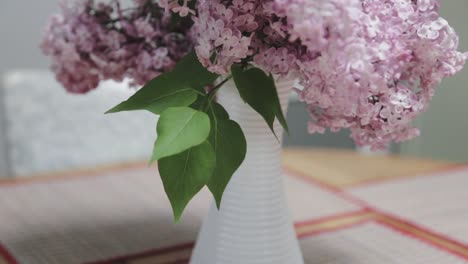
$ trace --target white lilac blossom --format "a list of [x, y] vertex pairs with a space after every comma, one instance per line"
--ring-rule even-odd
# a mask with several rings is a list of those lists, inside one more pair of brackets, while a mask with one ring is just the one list
[[72, 4], [64, 1], [61, 3], [62, 13], [51, 18], [41, 45], [43, 52], [52, 58], [52, 69], [55, 73], [57, 78], [69, 92], [78, 93], [85, 93], [97, 87], [100, 81], [110, 79], [118, 81], [129, 78], [133, 85], [142, 85], [157, 76], [172, 69], [179, 59], [189, 52], [192, 48], [192, 42], [188, 32], [192, 23], [173, 23], [170, 14], [165, 12], [152, 0], [134, 0], [134, 6], [122, 10], [118, 1], [112, 1], [107, 4], [102, 2], [96, 3], [91, 0], [82, 0]]

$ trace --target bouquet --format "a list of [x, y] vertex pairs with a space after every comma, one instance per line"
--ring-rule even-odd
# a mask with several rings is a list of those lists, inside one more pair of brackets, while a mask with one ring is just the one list
[[146, 110], [159, 116], [152, 161], [158, 161], [158, 168], [177, 221], [190, 200], [205, 186], [211, 190], [219, 208], [223, 193], [231, 178], [245, 158], [247, 144], [242, 129], [216, 101], [216, 94], [226, 82], [233, 81], [244, 101], [262, 116], [272, 130], [274, 122], [279, 122], [287, 131], [287, 124], [279, 102], [274, 80], [288, 76], [298, 77], [299, 85], [294, 89], [308, 108], [311, 118], [308, 129], [312, 133], [323, 133], [327, 128], [334, 132], [348, 128], [357, 145], [370, 145], [374, 148], [381, 148], [391, 141], [397, 142], [415, 137], [420, 132], [411, 126], [412, 120], [426, 110], [438, 84], [446, 77], [452, 76], [463, 68], [467, 55], [458, 51], [458, 36], [448, 22], [438, 15], [440, 4], [438, 0], [314, 0], [134, 0], [131, 7], [123, 9], [118, 1], [100, 2], [87, 0], [72, 4], [62, 3], [62, 14], [51, 19], [42, 44], [43, 51], [53, 59], [52, 68], [60, 82], [71, 92], [84, 93], [96, 88], [100, 80], [130, 78], [135, 87], [143, 86], [131, 97], [107, 112]]

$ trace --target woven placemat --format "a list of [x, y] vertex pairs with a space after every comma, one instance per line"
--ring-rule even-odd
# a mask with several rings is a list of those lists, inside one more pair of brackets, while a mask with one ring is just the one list
[[351, 194], [372, 206], [397, 217], [402, 218], [438, 233], [446, 238], [461, 243], [468, 248], [468, 167], [461, 167], [437, 173], [402, 179], [374, 184], [368, 184], [348, 189]]
[[[34, 180], [28, 182], [12, 183], [0, 185], [0, 241], [8, 252], [20, 263], [49, 264], [82, 263], [176, 245], [194, 240], [202, 220], [212, 200], [207, 190], [203, 190], [191, 203], [179, 224], [174, 225], [170, 207], [155, 168], [133, 167], [114, 171], [95, 173], [90, 177], [50, 178], [44, 181]], [[287, 177], [286, 182], [291, 210], [296, 221], [303, 221], [358, 210], [358, 206], [318, 187], [306, 184], [299, 179]]]
[[[201, 222], [212, 200], [208, 191], [204, 190], [191, 203], [179, 224], [174, 225], [168, 200], [165, 195], [156, 169], [140, 165], [77, 173], [67, 177], [54, 177], [0, 183], [0, 264], [58, 264], [91, 263], [162, 264], [187, 263]], [[452, 196], [438, 196], [427, 201], [433, 204], [436, 198], [441, 201], [433, 206], [443, 214], [447, 204], [467, 198], [463, 188], [468, 170], [446, 172], [444, 178], [433, 175], [372, 184], [348, 189], [327, 185], [311, 177], [286, 170], [285, 180], [289, 202], [307, 264], [418, 263], [451, 264], [468, 263], [468, 249], [463, 241], [463, 232], [468, 226], [461, 225], [457, 230], [461, 237], [449, 237], [444, 229], [424, 222], [425, 218], [417, 212], [418, 207], [404, 209], [408, 211], [414, 210], [414, 215], [401, 213], [398, 204], [430, 195], [429, 190], [436, 188], [454, 191]], [[459, 212], [447, 216], [453, 221], [468, 222], [465, 214]], [[466, 206], [455, 207], [450, 210], [466, 212]], [[388, 202], [396, 193], [399, 197], [392, 202]]]

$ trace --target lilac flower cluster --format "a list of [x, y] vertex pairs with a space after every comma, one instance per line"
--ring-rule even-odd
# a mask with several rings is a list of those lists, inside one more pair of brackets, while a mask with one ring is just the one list
[[192, 41], [188, 33], [192, 23], [174, 22], [170, 13], [166, 12], [156, 4], [154, 0], [134, 0], [134, 6], [126, 9], [121, 8], [118, 1], [112, 1], [107, 4], [101, 2], [96, 4], [93, 0], [81, 0], [73, 4], [61, 2], [62, 13], [52, 17], [47, 27], [41, 46], [44, 53], [52, 58], [52, 68], [57, 78], [69, 92], [78, 93], [85, 93], [97, 87], [100, 81], [108, 79], [120, 81], [128, 77], [134, 85], [143, 85], [153, 78], [172, 69], [176, 62], [192, 49]]
[[140, 86], [162, 73], [170, 70], [181, 57], [194, 47], [201, 63], [211, 71], [223, 75], [228, 75], [232, 64], [252, 65], [277, 76], [292, 74], [299, 76], [301, 88], [296, 90], [308, 107], [312, 119], [309, 125], [310, 133], [322, 133], [328, 128], [335, 132], [345, 128], [351, 130], [351, 135], [358, 145], [370, 145], [376, 148], [383, 147], [389, 142], [406, 140], [419, 134], [418, 130], [411, 127], [412, 120], [426, 109], [438, 85], [443, 78], [451, 76], [461, 70], [468, 56], [458, 51], [458, 36], [449, 23], [438, 15], [440, 0], [187, 0], [133, 0], [135, 8], [121, 9], [117, 0], [109, 4], [95, 3], [91, 0], [84, 0], [73, 6], [62, 4], [63, 14], [52, 18], [42, 45], [44, 52], [53, 58], [53, 67], [58, 79], [70, 92], [83, 93], [95, 88], [101, 79], [121, 80], [127, 76]]
[[[158, 0], [158, 5], [162, 7], [167, 11], [171, 11], [178, 14], [182, 17], [184, 17], [190, 14], [195, 15], [195, 10], [192, 9], [190, 5], [191, 1], [192, 0]], [[181, 2], [183, 3], [181, 5], [180, 1]]]
[[[370, 145], [375, 148], [384, 147], [388, 142], [405, 140], [418, 135], [419, 131], [411, 127], [411, 121], [427, 108], [429, 102], [441, 80], [461, 70], [467, 58], [466, 54], [458, 52], [458, 35], [438, 13], [439, 0], [318, 0], [314, 1], [296, 0], [199, 0], [194, 21], [195, 48], [200, 60], [209, 70], [221, 74], [228, 74], [230, 66], [235, 63], [251, 64], [277, 75], [285, 75], [294, 71], [299, 73], [302, 90], [297, 89], [302, 100], [306, 102], [312, 118], [308, 129], [313, 133], [323, 133], [327, 127], [334, 131], [346, 128], [351, 130], [353, 138], [358, 145]], [[182, 8], [176, 0], [171, 8]]]
[[286, 74], [290, 71], [289, 64], [284, 62], [297, 58], [291, 52], [291, 45], [286, 37], [287, 32], [283, 26], [286, 21], [284, 17], [276, 16], [274, 8], [274, 2], [269, 0], [264, 1], [258, 0], [198, 0], [197, 15], [194, 19], [194, 33], [196, 41], [195, 49], [202, 64], [211, 71], [221, 74], [227, 74], [232, 64], [248, 61], [270, 72]]
[[[323, 132], [327, 127], [336, 132], [343, 128], [350, 128], [352, 137], [358, 145], [370, 145], [376, 148], [383, 148], [389, 142], [406, 140], [418, 135], [420, 130], [411, 127], [411, 123], [417, 115], [426, 110], [437, 86], [443, 78], [453, 75], [462, 69], [467, 56], [457, 51], [458, 45], [458, 36], [445, 20], [438, 15], [439, 2], [435, 0], [401, 0], [397, 1], [383, 0], [360, 0], [361, 9], [359, 13], [354, 6], [350, 17], [353, 21], [342, 26], [351, 25], [356, 30], [344, 29], [348, 34], [342, 38], [344, 46], [339, 44], [335, 49], [336, 39], [325, 45], [326, 51], [320, 51], [321, 55], [313, 60], [300, 61], [299, 65], [304, 88], [300, 93], [301, 97], [309, 106], [309, 111], [313, 119], [309, 126], [310, 132]], [[309, 32], [299, 26], [302, 30], [297, 33], [299, 39]], [[288, 12], [289, 17], [300, 18], [296, 12]], [[334, 35], [327, 31], [325, 40]], [[299, 25], [305, 24], [299, 19]], [[291, 2], [296, 2], [302, 4], [301, 0]], [[297, 27], [294, 22], [292, 26]]]

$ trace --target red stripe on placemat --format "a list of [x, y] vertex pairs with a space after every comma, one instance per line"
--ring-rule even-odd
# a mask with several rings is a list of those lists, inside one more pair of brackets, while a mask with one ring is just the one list
[[298, 222], [295, 223], [295, 227], [298, 228], [305, 226], [307, 226], [319, 224], [326, 222], [340, 219], [348, 217], [357, 216], [372, 212], [367, 209], [363, 209], [361, 210], [338, 214], [330, 216], [320, 218]]
[[159, 249], [152, 249], [144, 251], [137, 253], [119, 256], [114, 257], [94, 262], [90, 262], [87, 264], [111, 264], [116, 262], [129, 261], [141, 258], [147, 257], [151, 257], [169, 253], [173, 252], [187, 249], [195, 247], [194, 246], [194, 242], [189, 242], [191, 243], [187, 243]]
[[[464, 248], [468, 250], [468, 245], [465, 245], [449, 237], [444, 235], [428, 229], [410, 221], [406, 220], [387, 212], [381, 210], [371, 206], [366, 202], [348, 193], [344, 190], [327, 184], [316, 180], [314, 178], [301, 173], [295, 172], [293, 170], [287, 169], [288, 172], [293, 173], [290, 175], [303, 180], [321, 189], [332, 193], [348, 201], [357, 205], [362, 206], [363, 210], [368, 210], [380, 215], [395, 219], [396, 220], [421, 231], [425, 233], [438, 238], [445, 241]], [[466, 259], [467, 257], [457, 252], [455, 252], [451, 249], [435, 243], [422, 237], [420, 237], [415, 234], [411, 234], [411, 235], [436, 247], [446, 252], [460, 256]], [[455, 171], [460, 170], [460, 166], [456, 168], [452, 168], [448, 171]], [[405, 233], [411, 233], [404, 230], [400, 230], [397, 226], [395, 228]], [[467, 168], [465, 164], [461, 169]], [[384, 223], [384, 221], [380, 221], [376, 220], [376, 221], [380, 222]]]
[[19, 263], [2, 244], [0, 242], [0, 256], [1, 256], [10, 264], [19, 264]]
[[[392, 224], [383, 220], [375, 220], [375, 222], [402, 234], [416, 240], [420, 241], [438, 249], [442, 251], [461, 258], [468, 260], [468, 256], [452, 249], [439, 244], [429, 239], [424, 238], [417, 235], [409, 231], [402, 229], [396, 225], [392, 225]], [[442, 235], [438, 234], [434, 234], [433, 232], [423, 229], [419, 228], [419, 226], [413, 226], [412, 224], [411, 228], [418, 229], [423, 232], [439, 238], [443, 240], [446, 240], [451, 243], [459, 245], [463, 247], [459, 242], [449, 239]]]
[[[464, 244], [459, 241], [453, 239], [446, 235], [442, 234], [406, 219], [404, 219], [391, 213], [375, 208], [370, 207], [370, 210], [372, 210], [377, 214], [382, 216], [386, 218], [392, 219], [410, 227], [413, 229], [417, 230], [431, 236], [436, 237], [447, 242], [458, 246], [468, 251], [468, 245]], [[453, 252], [452, 248], [445, 247], [441, 245], [436, 244], [432, 241], [402, 229], [389, 223], [384, 220], [378, 220], [378, 218], [375, 222], [384, 223], [388, 226], [392, 226], [396, 230], [398, 230], [405, 234], [410, 235], [421, 240], [437, 247], [438, 248], [450, 253], [454, 253], [458, 256], [461, 255], [457, 252]], [[462, 255], [463, 257], [468, 260], [467, 255]]]
[[468, 251], [468, 245], [460, 242], [460, 241], [455, 240], [445, 235], [432, 230], [408, 220], [400, 218], [399, 216], [393, 215], [393, 214], [381, 211], [378, 211], [378, 209], [373, 209], [378, 213], [387, 217], [393, 219], [406, 225], [412, 228], [420, 230], [420, 231], [439, 238], [448, 242], [464, 248]]
[[305, 174], [301, 172], [299, 172], [289, 168], [284, 168], [284, 169], [288, 175], [309, 183], [323, 190], [333, 194], [353, 204], [358, 206], [363, 209], [369, 209], [369, 205], [365, 202], [355, 197], [350, 195], [339, 188], [318, 180]]
[[354, 184], [350, 184], [345, 186], [346, 189], [351, 189], [364, 187], [376, 185], [388, 182], [395, 182], [414, 179], [416, 178], [425, 177], [446, 176], [446, 174], [451, 173], [462, 172], [460, 171], [468, 170], [468, 164], [456, 164], [454, 165], [450, 165], [445, 168], [437, 169], [433, 171], [429, 172], [416, 174], [412, 175], [404, 175], [392, 177], [378, 178], [371, 179], [362, 181]]
[[316, 236], [337, 231], [354, 227], [362, 225], [369, 222], [373, 221], [375, 219], [363, 219], [356, 222], [354, 222], [347, 224], [338, 226], [331, 228], [329, 228], [307, 232], [304, 233], [299, 235], [298, 236], [299, 239]]
[[139, 169], [152, 168], [146, 163], [136, 162], [134, 163], [125, 163], [116, 165], [72, 171], [56, 172], [52, 172], [48, 174], [33, 175], [27, 176], [20, 176], [15, 178], [9, 179], [4, 179], [0, 180], [0, 188], [7, 187], [23, 186], [24, 185], [42, 183], [46, 183], [75, 180], [79, 179], [96, 177], [103, 176], [110, 176], [114, 173], [125, 172], [132, 170]]

